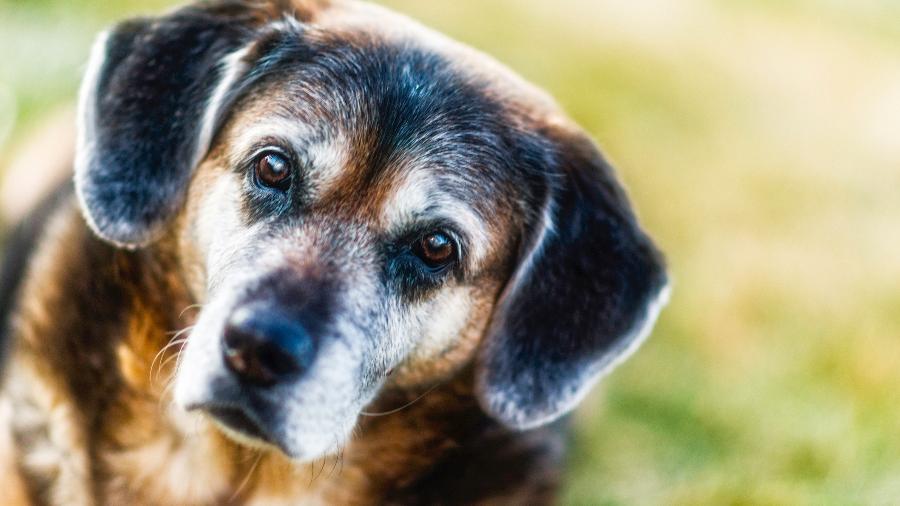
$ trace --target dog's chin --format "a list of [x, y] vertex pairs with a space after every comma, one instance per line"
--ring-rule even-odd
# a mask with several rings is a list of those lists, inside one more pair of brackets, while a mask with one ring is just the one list
[[262, 439], [244, 432], [237, 430], [215, 418], [211, 417], [212, 425], [233, 442], [241, 446], [261, 451], [279, 451], [286, 454], [285, 450], [266, 439]]
[[200, 408], [206, 418], [211, 421], [211, 425], [231, 441], [240, 446], [263, 452], [275, 452], [292, 461], [299, 463], [314, 461], [338, 452], [346, 438], [337, 434], [324, 434], [317, 436], [309, 434], [284, 434], [280, 431], [270, 429], [267, 425], [258, 422], [253, 416], [238, 408], [226, 407], [205, 407]]
[[278, 450], [290, 457], [288, 449], [278, 443], [276, 439], [271, 436], [255, 421], [238, 408], [207, 408], [204, 413], [212, 421], [212, 425], [234, 442], [242, 446], [260, 450]]

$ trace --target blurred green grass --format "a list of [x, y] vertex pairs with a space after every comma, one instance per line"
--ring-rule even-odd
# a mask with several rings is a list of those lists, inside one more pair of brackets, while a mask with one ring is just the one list
[[[575, 118], [596, 136], [624, 178], [643, 222], [667, 252], [676, 283], [673, 301], [646, 347], [605, 381], [578, 412], [565, 500], [566, 504], [893, 504], [900, 498], [900, 145], [900, 4], [889, 0], [706, 0], [617, 2], [602, 0], [390, 0], [383, 2], [491, 54], [550, 91]], [[167, 1], [0, 0], [0, 135], [2, 159], [49, 110], [72, 101], [93, 32], [123, 15], [159, 10]]]

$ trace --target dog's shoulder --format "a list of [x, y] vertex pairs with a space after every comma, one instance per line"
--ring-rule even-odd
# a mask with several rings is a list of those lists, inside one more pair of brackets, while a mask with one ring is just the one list
[[51, 218], [64, 202], [72, 199], [74, 192], [72, 182], [66, 181], [45, 197], [41, 203], [5, 233], [2, 243], [3, 247], [2, 264], [0, 264], [0, 342], [2, 346], [4, 359], [9, 345], [11, 319], [17, 304], [18, 296], [32, 258], [37, 249], [44, 230]]
[[[66, 181], [54, 189], [7, 231], [3, 239], [3, 258], [0, 267], [0, 337], [2, 341], [2, 364], [3, 390], [0, 399], [0, 471], [4, 476], [4, 486], [0, 495], [1, 504], [27, 504], [44, 495], [52, 474], [73, 475], [71, 462], [81, 460], [76, 452], [54, 454], [55, 447], [52, 443], [53, 419], [57, 418], [56, 427], [64, 417], [63, 410], [54, 410], [52, 406], [64, 406], [70, 403], [57, 401], [67, 397], [49, 373], [45, 376], [39, 371], [49, 369], [43, 360], [20, 360], [22, 330], [30, 325], [22, 315], [27, 291], [41, 290], [52, 291], [57, 288], [52, 278], [45, 278], [39, 271], [43, 268], [34, 261], [39, 257], [59, 259], [68, 251], [77, 253], [78, 247], [66, 242], [65, 237], [49, 237], [52, 228], [78, 229], [77, 212], [72, 184]], [[58, 307], [51, 305], [41, 305], [46, 320], [52, 320]], [[68, 487], [69, 498], [75, 498], [76, 487]], [[54, 335], [46, 334], [46, 342], [54, 341]], [[81, 426], [73, 427], [71, 432], [78, 432]]]

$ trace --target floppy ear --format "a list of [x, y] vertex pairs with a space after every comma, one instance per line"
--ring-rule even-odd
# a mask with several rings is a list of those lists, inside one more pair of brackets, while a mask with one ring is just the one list
[[251, 10], [245, 2], [224, 1], [206, 3], [180, 9], [162, 18], [133, 20], [119, 25], [99, 37], [94, 47], [81, 92], [78, 148], [76, 162], [76, 187], [87, 221], [99, 236], [119, 245], [140, 246], [156, 239], [181, 205], [194, 167], [206, 153], [217, 123], [227, 108], [233, 86], [248, 66], [245, 53], [259, 19], [259, 12]]
[[592, 142], [580, 134], [556, 132], [548, 173], [544, 206], [526, 242], [519, 266], [502, 294], [478, 359], [476, 390], [483, 408], [494, 418], [511, 427], [524, 430], [548, 423], [571, 411], [599, 378], [628, 356], [648, 334], [668, 296], [667, 281], [663, 259], [638, 224], [621, 187], [616, 182], [612, 171]]

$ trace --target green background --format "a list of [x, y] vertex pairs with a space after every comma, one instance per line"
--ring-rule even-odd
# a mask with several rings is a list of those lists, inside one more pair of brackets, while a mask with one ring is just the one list
[[[554, 94], [570, 114], [594, 134], [619, 169], [645, 225], [667, 253], [675, 279], [674, 298], [647, 345], [596, 389], [578, 411], [564, 502], [572, 504], [896, 504], [900, 499], [900, 66], [900, 3], [888, 0], [705, 0], [586, 1], [582, 0], [390, 0], [383, 2], [493, 55]], [[0, 160], [7, 159], [47, 114], [72, 103], [93, 33], [123, 15], [159, 11], [168, 1], [0, 0]]]

